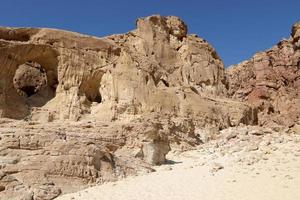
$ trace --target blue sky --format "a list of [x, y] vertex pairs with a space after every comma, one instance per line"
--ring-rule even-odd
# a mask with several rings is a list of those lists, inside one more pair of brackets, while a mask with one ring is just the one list
[[0, 26], [43, 27], [60, 28], [97, 36], [103, 36], [115, 33], [122, 33], [134, 29], [134, 26], [136, 18], [153, 14], [170, 15], [175, 15], [183, 19], [189, 27], [189, 33], [195, 33], [208, 41], [213, 45], [224, 62], [226, 66], [237, 63], [252, 56], [255, 52], [266, 49], [277, 43], [281, 38], [289, 36], [291, 25], [297, 21], [300, 21], [300, 0], [188, 0], [91, 0], [3, 0], [1, 3], [0, 22]]

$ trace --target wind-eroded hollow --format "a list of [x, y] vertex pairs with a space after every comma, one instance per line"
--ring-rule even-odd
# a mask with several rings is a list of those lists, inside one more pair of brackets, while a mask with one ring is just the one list
[[[16, 91], [22, 98], [20, 100], [24, 102], [26, 106], [33, 107], [42, 107], [48, 102], [55, 97], [57, 84], [58, 84], [57, 78], [57, 74], [53, 70], [53, 68], [49, 68], [48, 64], [44, 68], [44, 66], [38, 62], [34, 61], [28, 61], [18, 66], [18, 67], [13, 78], [13, 84]], [[47, 62], [43, 63], [47, 64]]]
[[100, 93], [99, 88], [100, 86], [96, 84], [90, 84], [92, 85], [88, 85], [85, 89], [85, 95], [87, 99], [91, 102], [100, 103], [102, 102], [102, 97]]
[[15, 73], [13, 80], [14, 86], [20, 96], [29, 97], [39, 92], [39, 91], [47, 86], [47, 75], [45, 70], [39, 63], [33, 62], [27, 62], [19, 66]]
[[92, 75], [89, 76], [83, 83], [80, 89], [85, 95], [88, 101], [92, 103], [102, 103], [103, 100], [100, 91], [100, 84], [103, 74], [102, 70], [101, 72], [97, 72]]

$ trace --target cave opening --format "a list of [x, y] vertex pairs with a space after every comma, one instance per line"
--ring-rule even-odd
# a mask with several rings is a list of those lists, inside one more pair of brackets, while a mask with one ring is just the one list
[[[58, 83], [57, 79], [57, 75], [49, 63], [45, 62], [37, 62], [36, 60], [33, 61], [29, 60], [18, 66], [17, 70], [15, 72], [13, 79], [13, 85], [17, 94], [21, 97], [20, 101], [23, 101], [25, 106], [34, 107], [41, 107], [45, 105], [49, 101], [55, 97], [56, 93], [56, 88]], [[40, 59], [42, 61], [45, 59]]]
[[95, 91], [94, 89], [93, 93], [86, 92], [86, 94], [85, 94], [88, 100], [91, 102], [101, 103], [102, 101], [102, 97], [99, 91]]
[[99, 104], [103, 102], [103, 98], [101, 93], [100, 91], [101, 85], [101, 81], [103, 74], [103, 72], [102, 71], [98, 71], [88, 76], [83, 82], [80, 88], [81, 92], [85, 95], [86, 99], [91, 103], [97, 103]]
[[14, 87], [17, 91], [18, 94], [25, 97], [30, 97], [34, 95], [40, 91], [40, 90], [45, 88], [48, 84], [47, 83], [47, 75], [45, 70], [40, 64], [35, 62], [29, 61], [19, 66], [15, 73], [13, 80]]
[[[3, 93], [5, 97], [4, 102], [0, 102], [1, 106], [5, 108], [0, 111], [0, 115], [8, 118], [17, 119], [30, 119], [26, 117], [31, 117], [38, 111], [43, 109], [43, 107], [55, 98], [58, 84], [59, 86], [58, 73], [58, 68], [59, 62], [58, 57], [59, 53], [48, 46], [40, 45], [35, 45], [31, 46], [26, 44], [18, 46], [18, 51], [8, 48], [7, 51], [7, 57], [10, 61], [10, 67], [7, 72], [3, 72], [3, 76], [0, 82], [0, 93]], [[6, 90], [1, 90], [3, 88]]]
[[99, 96], [98, 94], [94, 99], [94, 102], [101, 103], [102, 102], [102, 98], [99, 92]]
[[36, 94], [36, 87], [34, 86], [25, 86], [19, 89], [24, 92], [27, 96], [28, 97], [32, 96], [32, 95]]

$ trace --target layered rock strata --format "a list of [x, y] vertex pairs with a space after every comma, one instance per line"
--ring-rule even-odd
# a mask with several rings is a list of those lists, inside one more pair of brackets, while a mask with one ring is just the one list
[[152, 171], [150, 166], [164, 163], [170, 148], [188, 149], [214, 138], [218, 136], [220, 129], [241, 124], [257, 124], [257, 111], [247, 104], [228, 98], [228, 85], [223, 64], [216, 52], [206, 41], [195, 35], [188, 35], [187, 26], [178, 17], [163, 17], [155, 15], [136, 20], [136, 29], [127, 33], [100, 38], [60, 30], [29, 28], [0, 28], [0, 176], [0, 199], [52, 199], [63, 193], [73, 191], [90, 184], [112, 181], [125, 176]]

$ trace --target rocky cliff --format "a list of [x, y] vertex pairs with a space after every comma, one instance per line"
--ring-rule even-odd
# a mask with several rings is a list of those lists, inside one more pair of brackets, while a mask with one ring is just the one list
[[[152, 171], [151, 165], [162, 164], [171, 147], [183, 150], [191, 148], [218, 136], [221, 129], [242, 124], [261, 124], [264, 111], [276, 113], [278, 109], [248, 104], [255, 102], [258, 98], [246, 97], [249, 93], [241, 93], [239, 89], [248, 87], [248, 77], [253, 77], [253, 94], [260, 93], [261, 80], [254, 70], [254, 60], [242, 65], [227, 70], [227, 79], [223, 64], [215, 50], [204, 40], [195, 35], [187, 34], [187, 26], [177, 17], [164, 17], [155, 15], [136, 20], [136, 29], [127, 33], [100, 38], [60, 30], [29, 28], [0, 28], [0, 187], [0, 199], [52, 199], [63, 193], [72, 191], [90, 184], [114, 180], [129, 175]], [[293, 85], [282, 87], [284, 95], [292, 88], [290, 104], [296, 106], [297, 82], [295, 69], [299, 69], [299, 62], [295, 64], [299, 54], [299, 32], [296, 24], [291, 39], [283, 43], [273, 51], [283, 56], [284, 67], [290, 67], [292, 71], [286, 70], [286, 74], [293, 74]], [[262, 87], [273, 91], [272, 87], [268, 87], [266, 82]], [[263, 98], [259, 98], [266, 102], [270, 102]], [[259, 108], [259, 118], [256, 117]]]
[[290, 39], [284, 39], [272, 48], [265, 51], [256, 53], [252, 58], [239, 64], [229, 67], [226, 71], [229, 83], [229, 95], [235, 99], [247, 102], [258, 108], [258, 120], [260, 125], [268, 126], [281, 125], [292, 127], [295, 123], [299, 122], [300, 112], [300, 45], [300, 23], [296, 23], [292, 28]]
[[0, 61], [1, 71], [0, 100], [1, 104], [0, 111], [2, 117], [50, 121], [71, 119], [76, 121], [89, 118], [105, 121], [134, 118], [139, 115], [154, 113], [184, 117], [195, 117], [199, 123], [210, 120], [218, 126], [224, 127], [238, 124], [242, 122], [249, 123], [251, 119], [246, 119], [248, 114], [251, 110], [247, 105], [222, 99], [227, 94], [225, 72], [222, 62], [213, 48], [204, 40], [194, 35], [187, 35], [187, 27], [180, 19], [173, 17], [150, 16], [136, 20], [137, 29], [125, 34], [111, 36], [103, 38], [97, 38], [64, 31], [45, 29], [33, 29], [23, 28], [19, 29], [1, 28], [0, 33], [1, 54]]

